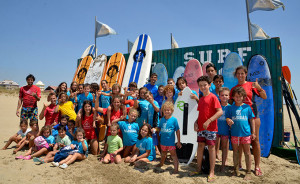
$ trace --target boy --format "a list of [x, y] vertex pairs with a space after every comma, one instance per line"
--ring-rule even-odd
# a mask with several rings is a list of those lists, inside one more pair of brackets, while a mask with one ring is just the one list
[[176, 101], [178, 97], [178, 93], [180, 92], [179, 89], [176, 88], [176, 86], [175, 82], [173, 78], [169, 78], [167, 81], [168, 86], [169, 85], [173, 85], [175, 90], [175, 94], [174, 92], [175, 95], [173, 97], [174, 103]]
[[158, 86], [156, 85], [155, 84], [157, 80], [157, 75], [156, 73], [152, 73], [150, 77], [150, 83], [144, 85], [144, 87], [145, 87], [152, 93], [154, 98], [158, 95]]
[[78, 110], [80, 110], [83, 106], [83, 102], [86, 100], [88, 100], [92, 102], [93, 104], [93, 96], [90, 92], [91, 89], [90, 84], [84, 84], [84, 89], [83, 87], [84, 93], [81, 94], [77, 96], [75, 96], [75, 102], [79, 103], [78, 104]]
[[218, 130], [217, 125], [217, 119], [223, 114], [222, 109], [217, 97], [209, 91], [210, 86], [210, 81], [208, 76], [203, 76], [196, 79], [201, 92], [203, 93], [203, 97], [199, 99], [198, 105], [198, 109], [199, 113], [198, 117], [194, 124], [194, 130], [198, 132], [197, 137], [198, 144], [197, 159], [197, 165], [198, 169], [197, 172], [192, 174], [192, 175], [196, 174], [200, 174], [201, 170], [204, 149], [205, 145], [208, 145], [209, 154], [210, 170], [207, 181], [210, 182], [215, 180], [214, 172], [216, 155], [215, 154], [215, 148], [216, 134]]
[[[215, 91], [216, 87], [214, 84], [215, 83], [212, 83], [215, 76], [216, 74], [217, 76], [217, 70], [214, 64], [213, 63], [209, 63], [206, 67], [206, 72], [210, 82], [211, 82], [210, 89], [209, 88], [210, 92], [211, 92]], [[199, 96], [202, 97], [203, 95], [201, 91], [199, 89]]]
[[53, 126], [57, 124], [58, 122], [59, 113], [57, 112], [56, 114], [54, 111], [56, 107], [56, 103], [57, 99], [55, 93], [53, 92], [48, 95], [48, 101], [50, 101], [50, 105], [46, 105], [44, 102], [44, 106], [39, 116], [40, 121], [41, 120], [45, 117], [45, 126], [48, 125]]
[[158, 88], [158, 93], [156, 97], [153, 99], [158, 102], [158, 103], [161, 108], [164, 98], [164, 86], [162, 85], [161, 84]]

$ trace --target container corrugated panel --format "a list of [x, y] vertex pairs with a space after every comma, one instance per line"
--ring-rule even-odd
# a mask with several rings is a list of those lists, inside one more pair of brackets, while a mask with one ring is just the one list
[[[283, 139], [283, 118], [282, 109], [283, 105], [282, 98], [282, 93], [280, 77], [281, 77], [282, 57], [280, 38], [274, 38], [270, 39], [262, 40], [228, 43], [200, 46], [188, 47], [184, 48], [172, 49], [153, 51], [152, 66], [153, 66], [157, 63], [163, 63], [166, 67], [170, 78], [172, 77], [175, 70], [178, 66], [185, 66], [189, 60], [194, 58], [199, 60], [202, 64], [209, 61], [215, 64], [220, 75], [222, 73], [222, 69], [226, 55], [232, 52], [236, 52], [240, 55], [243, 60], [244, 66], [248, 66], [248, 64], [252, 56], [258, 54], [265, 56], [269, 66], [272, 77], [273, 91], [274, 99], [275, 125], [275, 129], [273, 143], [273, 147], [279, 147]], [[128, 60], [129, 54], [124, 54], [127, 62]]]

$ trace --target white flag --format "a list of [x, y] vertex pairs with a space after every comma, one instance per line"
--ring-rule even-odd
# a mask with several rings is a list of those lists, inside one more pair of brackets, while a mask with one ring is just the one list
[[172, 49], [177, 48], [179, 48], [178, 44], [172, 35], [171, 36], [171, 47]]
[[128, 40], [127, 39], [128, 43], [128, 53], [130, 53], [134, 44], [134, 43]]
[[266, 39], [270, 38], [263, 30], [262, 28], [255, 24], [250, 23], [251, 27], [252, 38], [253, 40], [256, 39]]
[[107, 25], [96, 20], [96, 24], [95, 35], [96, 38], [99, 37], [105, 36], [113, 34], [118, 34], [114, 31], [116, 30], [114, 30]]
[[283, 9], [283, 11], [285, 7], [283, 3], [279, 0], [246, 0], [248, 1], [249, 9], [249, 13], [254, 12], [252, 11], [260, 10], [269, 11], [274, 10], [280, 7], [284, 8]]

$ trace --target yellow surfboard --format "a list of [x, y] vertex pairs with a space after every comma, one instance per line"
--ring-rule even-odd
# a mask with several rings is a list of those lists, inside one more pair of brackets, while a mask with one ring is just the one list
[[[105, 68], [104, 69], [101, 81], [104, 80], [106, 80], [107, 81], [110, 88], [116, 83], [122, 85], [123, 78], [125, 69], [125, 58], [122, 53], [117, 53], [113, 54], [107, 63]], [[102, 90], [102, 88], [100, 85], [100, 90]]]
[[73, 82], [75, 81], [79, 84], [83, 84], [85, 80], [86, 75], [91, 63], [92, 63], [93, 59], [91, 56], [87, 56], [83, 58], [80, 63], [75, 73], [73, 78]]

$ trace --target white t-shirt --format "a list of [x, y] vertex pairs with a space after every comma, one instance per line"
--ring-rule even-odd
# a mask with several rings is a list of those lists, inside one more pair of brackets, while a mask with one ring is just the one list
[[20, 134], [23, 139], [27, 134], [30, 130], [31, 132], [31, 128], [27, 128], [26, 132], [25, 133], [20, 129], [17, 133], [19, 136]]

